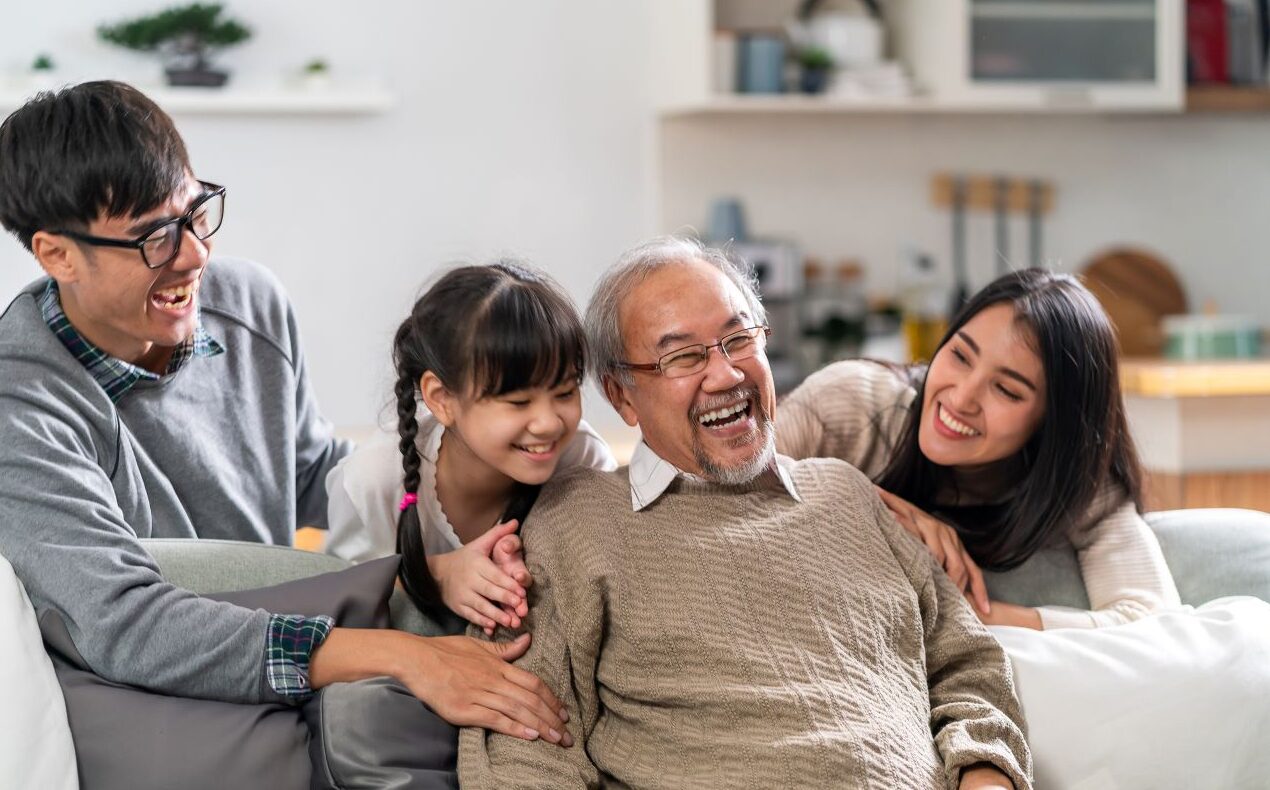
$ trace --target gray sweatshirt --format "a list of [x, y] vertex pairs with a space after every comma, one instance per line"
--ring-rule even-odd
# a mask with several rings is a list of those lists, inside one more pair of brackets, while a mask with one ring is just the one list
[[166, 583], [137, 538], [217, 538], [290, 545], [296, 524], [326, 525], [325, 475], [351, 447], [334, 439], [309, 386], [293, 310], [276, 279], [258, 264], [218, 258], [208, 266], [200, 291], [202, 324], [227, 350], [218, 356], [191, 359], [181, 369], [156, 381], [139, 381], [115, 404], [44, 323], [37, 300], [48, 280], [29, 285], [0, 315], [0, 553], [14, 566], [40, 616], [51, 610], [61, 615], [82, 658], [102, 677], [165, 693], [238, 702], [281, 700], [265, 680], [266, 612], [203, 599]]

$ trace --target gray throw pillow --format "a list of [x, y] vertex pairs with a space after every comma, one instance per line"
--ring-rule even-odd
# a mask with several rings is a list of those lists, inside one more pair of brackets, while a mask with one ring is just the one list
[[[71, 640], [65, 624], [57, 613], [46, 612], [39, 622], [65, 698], [83, 790], [167, 790], [171, 788], [310, 788], [312, 770], [308, 750], [309, 731], [300, 708], [279, 704], [248, 705], [168, 696], [105, 680], [91, 672]], [[389, 609], [399, 558], [394, 556], [343, 570], [265, 588], [204, 596], [270, 612], [311, 616], [327, 614], [341, 627], [387, 628]]]

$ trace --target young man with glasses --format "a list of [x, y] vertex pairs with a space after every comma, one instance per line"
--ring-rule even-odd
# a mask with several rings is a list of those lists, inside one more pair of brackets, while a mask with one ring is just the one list
[[[339, 697], [348, 707], [389, 694], [405, 718], [394, 719], [387, 702], [368, 718], [402, 725], [383, 740], [389, 751], [349, 755], [375, 769], [378, 757], [406, 744], [411, 752], [438, 751], [370, 782], [396, 786], [453, 786], [454, 730], [413, 699], [421, 699], [449, 722], [497, 727], [524, 736], [526, 729], [564, 731], [560, 705], [537, 679], [504, 663], [524, 651], [526, 640], [495, 648], [464, 637], [424, 638], [392, 631], [334, 628], [331, 618], [267, 612], [203, 599], [165, 583], [138, 538], [218, 538], [290, 545], [296, 525], [326, 522], [325, 473], [351, 449], [321, 416], [307, 378], [294, 314], [276, 279], [254, 263], [208, 257], [225, 212], [226, 187], [195, 179], [182, 141], [169, 117], [141, 93], [118, 82], [94, 82], [39, 95], [0, 124], [0, 223], [30, 251], [48, 276], [23, 290], [0, 315], [0, 548], [23, 582], [42, 622], [58, 620], [83, 663], [101, 678], [161, 694], [222, 702], [298, 704], [327, 685], [387, 675], [400, 682], [393, 689]], [[203, 777], [214, 786], [241, 786], [230, 772]], [[168, 723], [150, 721], [117, 729], [161, 732]], [[153, 786], [177, 786], [151, 774]], [[142, 787], [143, 771], [125, 785]]]
[[525, 623], [535, 640], [518, 666], [540, 674], [575, 713], [576, 747], [557, 750], [469, 728], [461, 736], [460, 777], [465, 788], [488, 790], [510, 787], [778, 787], [1029, 788], [1031, 762], [1006, 656], [928, 552], [897, 525], [865, 476], [838, 459], [793, 460], [775, 453], [773, 421], [776, 399], [765, 351], [765, 312], [745, 274], [720, 253], [688, 240], [668, 239], [635, 248], [602, 276], [586, 312], [590, 366], [619, 415], [643, 434], [628, 467], [610, 473], [583, 468], [547, 483], [522, 530], [525, 556], [534, 576]]

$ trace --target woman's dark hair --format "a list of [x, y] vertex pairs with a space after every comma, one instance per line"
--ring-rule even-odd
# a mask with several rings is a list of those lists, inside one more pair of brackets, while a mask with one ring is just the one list
[[[460, 267], [447, 272], [416, 301], [409, 317], [397, 328], [393, 343], [396, 405], [405, 492], [418, 493], [421, 459], [416, 445], [418, 386], [424, 372], [431, 371], [450, 392], [479, 399], [535, 387], [553, 388], [584, 376], [585, 334], [574, 305], [546, 275], [514, 262], [500, 261], [489, 265]], [[407, 594], [425, 612], [438, 612], [442, 608], [438, 586], [428, 570], [417, 503], [400, 511], [396, 547], [402, 558], [398, 575]], [[523, 520], [537, 495], [537, 486], [519, 486], [502, 518]]]
[[83, 229], [100, 215], [137, 217], [161, 205], [181, 188], [191, 168], [185, 146], [170, 117], [143, 93], [121, 82], [101, 81], [78, 84], [55, 92], [41, 92], [0, 124], [0, 223], [30, 251], [33, 234], [42, 229], [60, 228]]
[[924, 399], [924, 381], [917, 383], [917, 393], [891, 461], [877, 481], [879, 486], [953, 522], [972, 558], [987, 570], [1005, 570], [1016, 567], [1057, 536], [1068, 533], [1087, 512], [1100, 488], [1112, 480], [1141, 508], [1141, 471], [1128, 428], [1119, 386], [1118, 347], [1113, 326], [1095, 297], [1073, 276], [1032, 268], [1005, 274], [974, 295], [957, 314], [939, 345], [941, 350], [971, 318], [992, 305], [1011, 304], [1017, 323], [1026, 328], [1045, 373], [1045, 404], [1041, 422], [1019, 454], [1024, 474], [1008, 500], [998, 505], [938, 507], [934, 498], [942, 485], [956, 484], [954, 476], [922, 455], [918, 439]]

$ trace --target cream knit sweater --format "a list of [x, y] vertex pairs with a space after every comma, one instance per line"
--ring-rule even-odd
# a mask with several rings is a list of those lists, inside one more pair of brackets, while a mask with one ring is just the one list
[[[915, 396], [915, 390], [891, 369], [869, 361], [853, 360], [831, 364], [809, 377], [777, 407], [777, 444], [779, 451], [794, 458], [831, 457], [844, 459], [874, 479], [886, 468]], [[1180, 598], [1154, 534], [1121, 487], [1109, 483], [1098, 495], [1086, 515], [1069, 529], [1068, 536], [1075, 548], [1092, 610], [1087, 612], [1058, 607], [1039, 607], [1044, 628], [1111, 626], [1134, 620], [1165, 607], [1180, 605]]]
[[893, 521], [862, 474], [838, 460], [783, 460], [803, 502], [799, 503], [768, 472], [751, 486], [729, 487], [678, 477], [658, 500], [634, 513], [627, 467], [612, 473], [580, 468], [548, 483], [523, 530], [526, 556], [536, 582], [530, 589], [532, 645], [517, 665], [542, 677], [567, 706], [576, 743], [569, 749], [468, 728], [461, 734], [459, 769], [464, 788], [955, 788], [962, 768], [985, 761], [997, 765], [1020, 788], [1030, 787], [1031, 766], [1009, 662], [928, 553]]

